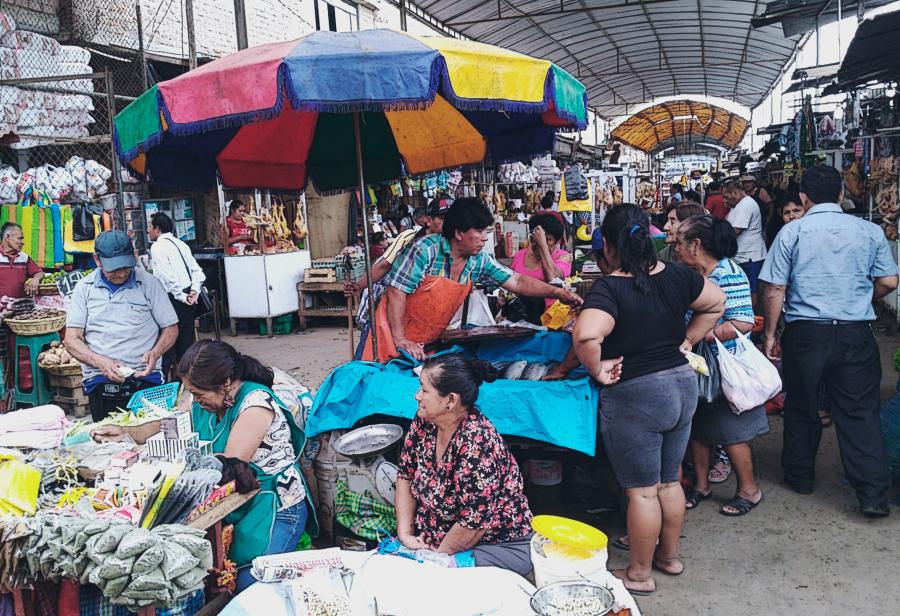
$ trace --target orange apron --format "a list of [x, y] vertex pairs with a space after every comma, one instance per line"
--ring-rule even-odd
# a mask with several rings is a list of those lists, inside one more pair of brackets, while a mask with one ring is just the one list
[[[445, 277], [428, 275], [414, 292], [407, 296], [406, 311], [404, 317], [406, 339], [423, 344], [435, 342], [448, 327], [453, 317], [470, 292], [473, 286], [470, 279], [465, 285]], [[384, 363], [399, 356], [388, 321], [388, 296], [386, 292], [381, 298], [375, 314], [375, 325], [367, 340], [362, 359], [368, 361], [373, 361], [372, 334], [377, 335], [379, 356], [377, 361]]]

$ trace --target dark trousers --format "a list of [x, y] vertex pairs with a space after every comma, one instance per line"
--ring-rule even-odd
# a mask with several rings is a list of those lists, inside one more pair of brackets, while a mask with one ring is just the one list
[[103, 420], [111, 413], [121, 409], [125, 409], [132, 396], [138, 391], [154, 386], [154, 384], [141, 380], [130, 378], [121, 383], [99, 383], [88, 396], [90, 409], [93, 421], [97, 422]]
[[819, 387], [824, 385], [837, 436], [844, 471], [862, 504], [884, 502], [891, 480], [880, 425], [880, 384], [882, 373], [878, 348], [873, 331], [868, 323], [838, 324], [801, 321], [788, 324], [782, 337], [783, 360], [782, 365], [786, 395], [784, 411], [784, 438], [782, 458], [786, 482], [796, 489], [811, 490], [813, 485], [816, 453], [821, 439], [822, 427], [817, 411], [820, 407]]
[[177, 363], [187, 350], [196, 340], [194, 324], [197, 312], [197, 305], [189, 305], [177, 300], [169, 293], [169, 298], [178, 318], [178, 336], [174, 345], [163, 355], [162, 369], [164, 379], [169, 380], [171, 366]]

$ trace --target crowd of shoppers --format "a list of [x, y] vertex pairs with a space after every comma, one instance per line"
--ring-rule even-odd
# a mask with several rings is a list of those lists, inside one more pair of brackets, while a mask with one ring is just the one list
[[[601, 384], [600, 433], [614, 473], [627, 498], [627, 535], [614, 542], [630, 550], [629, 568], [615, 572], [633, 593], [649, 593], [656, 589], [650, 569], [677, 575], [685, 566], [676, 553], [685, 510], [695, 508], [712, 495], [711, 478], [716, 446], [723, 447], [738, 479], [735, 495], [719, 509], [726, 516], [744, 516], [763, 501], [763, 489], [754, 473], [752, 441], [770, 431], [764, 405], [736, 414], [723, 395], [712, 401], [699, 400], [695, 379], [680, 353], [705, 343], [717, 354], [716, 338], [727, 353], [736, 351], [738, 335], [750, 335], [760, 312], [765, 314], [764, 351], [773, 362], [781, 358], [785, 398], [782, 461], [785, 485], [802, 495], [813, 492], [816, 453], [823, 428], [832, 420], [823, 410], [825, 400], [835, 424], [845, 473], [859, 500], [861, 513], [869, 517], [888, 516], [887, 493], [891, 482], [879, 425], [880, 360], [870, 322], [875, 319], [872, 302], [898, 287], [898, 271], [881, 228], [841, 211], [841, 176], [829, 166], [816, 166], [805, 170], [799, 192], [780, 194], [777, 203], [755, 181], [725, 182], [718, 206], [718, 186], [708, 196], [706, 208], [683, 197], [671, 200], [666, 213], [666, 248], [658, 255], [650, 242], [643, 211], [630, 205], [611, 209], [602, 226], [602, 240], [593, 254], [603, 274], [587, 296], [573, 336], [574, 350], [591, 375]], [[767, 217], [779, 220], [766, 250]], [[757, 285], [765, 285], [764, 300], [753, 310]], [[689, 478], [679, 484], [680, 469], [694, 469]]]

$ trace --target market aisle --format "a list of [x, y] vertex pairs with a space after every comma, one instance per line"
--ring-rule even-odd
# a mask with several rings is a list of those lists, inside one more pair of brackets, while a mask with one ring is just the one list
[[[288, 372], [304, 385], [315, 391], [333, 368], [351, 360], [347, 327], [330, 326], [310, 328], [305, 331], [272, 337], [240, 335], [232, 338], [223, 331], [223, 340], [233, 345], [242, 353], [255, 357], [267, 365], [276, 366]], [[359, 332], [354, 335], [357, 342]]]
[[[644, 613], [656, 616], [694, 616], [701, 614], [755, 616], [763, 609], [800, 616], [853, 614], [862, 609], [867, 613], [894, 613], [900, 598], [895, 555], [900, 552], [900, 510], [893, 505], [890, 519], [869, 521], [859, 516], [855, 497], [843, 480], [833, 427], [825, 431], [818, 459], [816, 492], [810, 496], [799, 496], [780, 485], [781, 419], [776, 417], [770, 420], [772, 431], [756, 443], [756, 460], [765, 493], [765, 503], [744, 518], [726, 518], [717, 511], [735, 489], [733, 479], [714, 488], [714, 499], [702, 503], [687, 519], [682, 550], [687, 566], [684, 575], [676, 579], [657, 574], [658, 593], [654, 596], [638, 598]], [[311, 388], [317, 388], [330, 369], [347, 360], [350, 351], [345, 328], [323, 327], [273, 339], [256, 337], [225, 338], [241, 351], [286, 369]], [[896, 377], [889, 360], [900, 338], [879, 335], [885, 373], [883, 393], [891, 394]], [[625, 563], [624, 553], [612, 548], [611, 563], [619, 567]]]

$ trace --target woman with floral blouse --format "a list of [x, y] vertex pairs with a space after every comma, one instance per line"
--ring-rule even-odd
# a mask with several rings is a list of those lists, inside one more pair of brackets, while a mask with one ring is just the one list
[[519, 467], [493, 425], [475, 406], [480, 383], [494, 380], [497, 374], [490, 364], [451, 354], [425, 360], [420, 379], [420, 388], [416, 395], [418, 409], [401, 450], [395, 500], [399, 539], [407, 547], [413, 549], [425, 548], [448, 554], [456, 554], [472, 550], [476, 566], [496, 566], [527, 575], [532, 569], [529, 549], [531, 512], [525, 495]]

